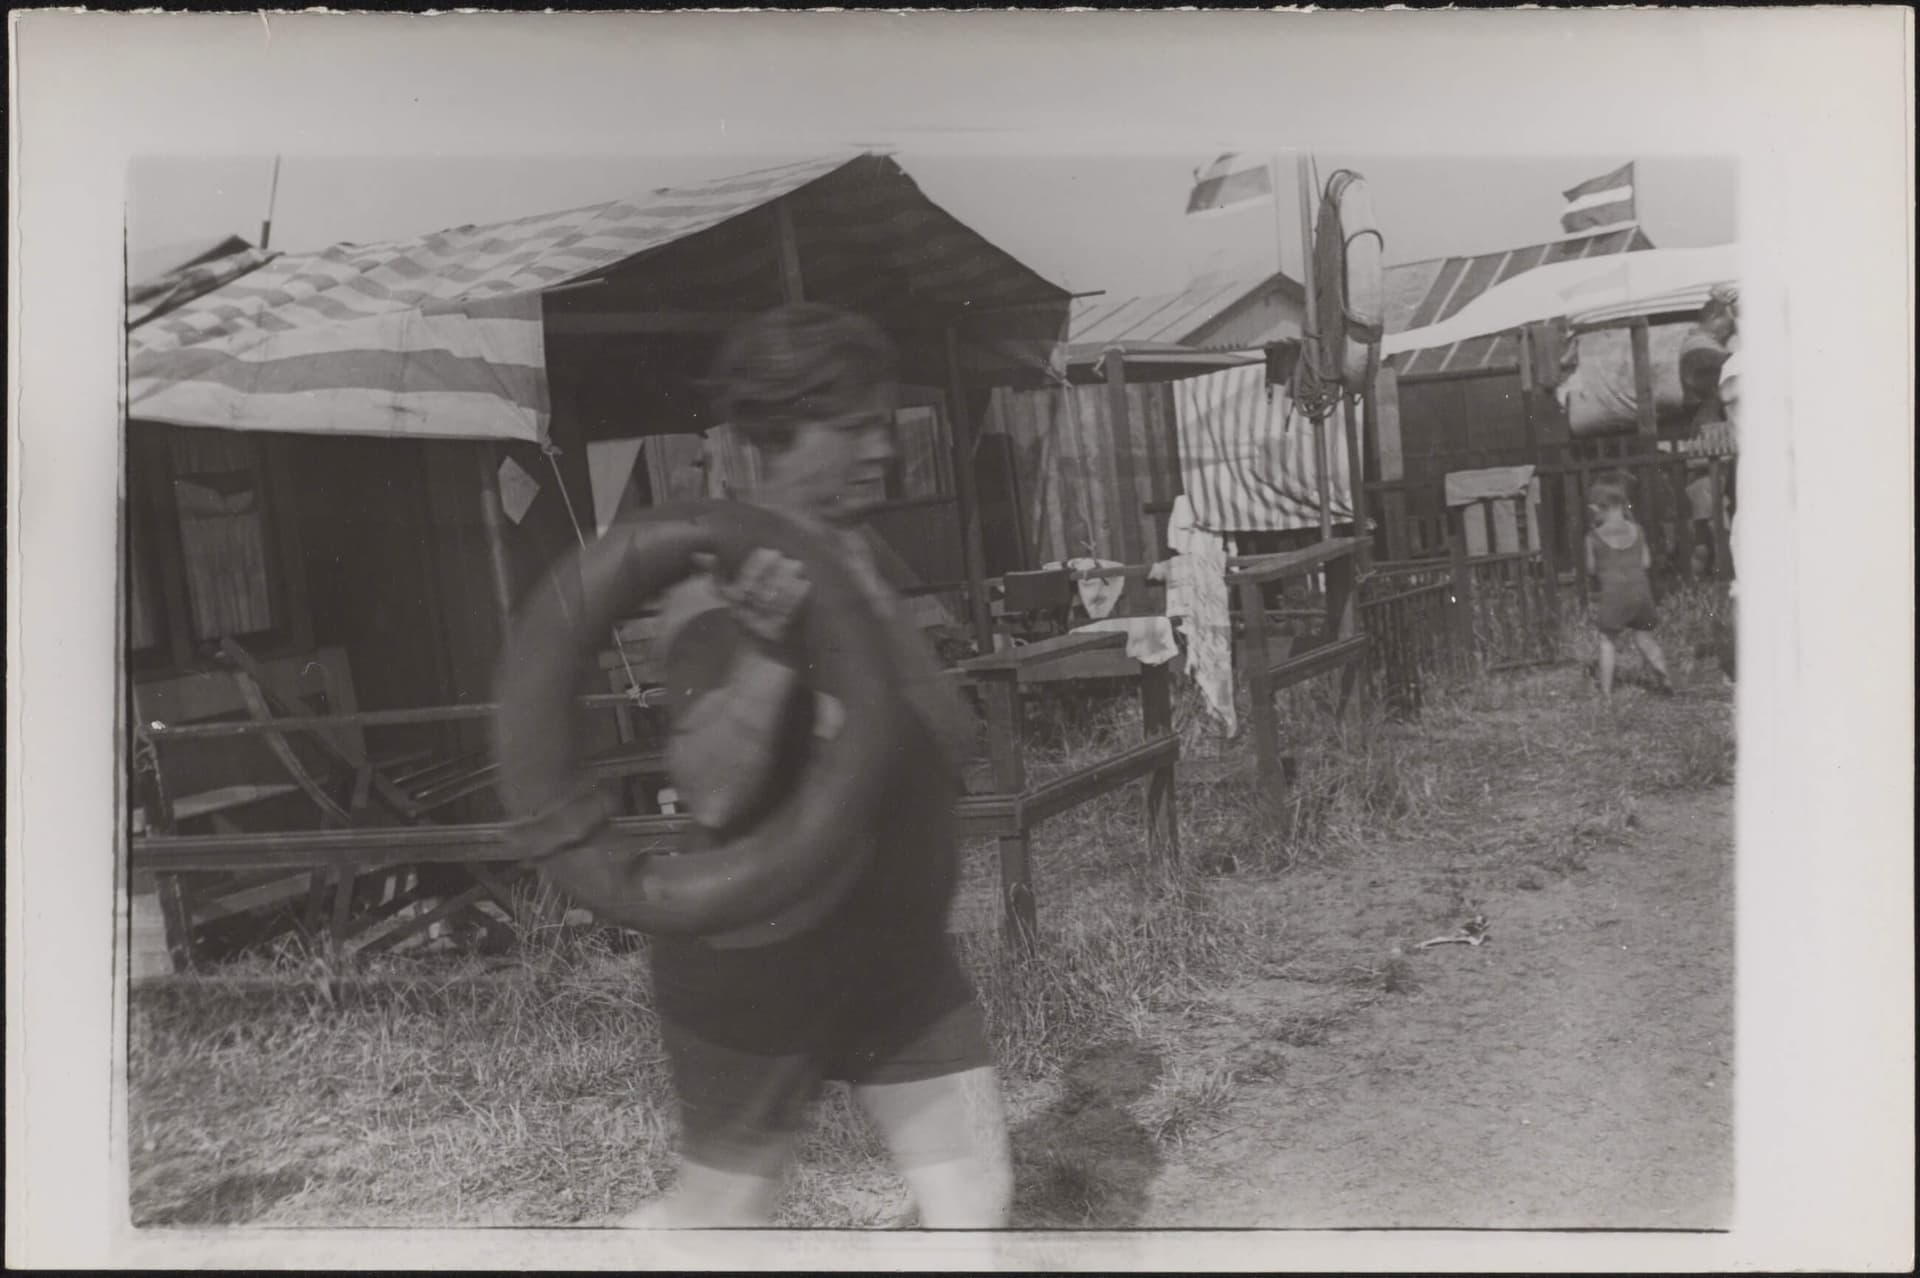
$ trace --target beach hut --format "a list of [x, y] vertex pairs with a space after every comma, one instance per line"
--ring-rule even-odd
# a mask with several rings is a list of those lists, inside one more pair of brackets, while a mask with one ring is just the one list
[[[504, 619], [555, 557], [629, 508], [670, 496], [685, 477], [663, 472], [674, 453], [644, 443], [711, 428], [696, 380], [722, 333], [743, 316], [789, 299], [825, 300], [870, 315], [900, 343], [907, 387], [902, 424], [913, 438], [895, 502], [877, 521], [913, 574], [951, 597], [960, 616], [985, 615], [978, 512], [967, 462], [991, 386], [1044, 384], [1065, 331], [1069, 296], [930, 201], [892, 158], [868, 153], [802, 161], [606, 204], [381, 244], [340, 244], [316, 253], [270, 254], [249, 248], [193, 259], [128, 290], [126, 628], [136, 712], [176, 722], [222, 708], [220, 647], [237, 645], [308, 708], [347, 711], [486, 702]], [[485, 720], [368, 728], [367, 748], [448, 754], [485, 748]], [[186, 788], [200, 793], [238, 784], [258, 743], [233, 741], [234, 759], [211, 759]]]

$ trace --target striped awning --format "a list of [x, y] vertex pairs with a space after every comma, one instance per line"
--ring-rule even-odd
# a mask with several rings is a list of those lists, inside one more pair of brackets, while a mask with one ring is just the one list
[[[545, 295], [559, 285], [599, 279], [570, 313], [591, 313], [603, 304], [726, 312], [778, 301], [777, 240], [768, 228], [740, 226], [755, 211], [788, 200], [808, 297], [867, 310], [885, 322], [908, 308], [958, 321], [970, 375], [991, 379], [1018, 367], [1042, 381], [1059, 362], [1069, 302], [1067, 294], [944, 213], [887, 157], [867, 155], [807, 160], [624, 201], [379, 245], [337, 245], [319, 253], [276, 256], [163, 312], [129, 310], [128, 414], [134, 418], [183, 425], [328, 434], [534, 440], [544, 436], [550, 412]], [[732, 246], [748, 241], [761, 247], [749, 262]]]
[[[1319, 524], [1318, 431], [1303, 415], [1295, 414], [1282, 388], [1268, 389], [1264, 365], [1230, 369], [1173, 383], [1184, 491], [1192, 506], [1195, 522], [1203, 530], [1222, 533], [1312, 528]], [[1339, 414], [1328, 420], [1330, 511], [1335, 522], [1352, 519], [1349, 455]]]
[[[1651, 249], [1651, 243], [1637, 225], [1578, 233], [1558, 240], [1495, 253], [1454, 257], [1397, 265], [1386, 270], [1389, 301], [1386, 329], [1391, 334], [1438, 325], [1454, 316], [1493, 287], [1542, 266]], [[1518, 367], [1518, 338], [1511, 333], [1494, 333], [1388, 356], [1403, 379], [1445, 373], [1504, 371]]]

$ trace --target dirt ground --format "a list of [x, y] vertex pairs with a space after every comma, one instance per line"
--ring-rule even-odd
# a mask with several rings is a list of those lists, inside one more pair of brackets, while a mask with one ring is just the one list
[[[1362, 895], [1348, 874], [1302, 886], [1289, 879], [1240, 885], [1246, 892], [1287, 893], [1285, 916], [1307, 923], [1275, 944], [1315, 955], [1313, 968], [1240, 982], [1174, 1027], [1185, 1057], [1231, 1070], [1237, 1085], [1223, 1118], [1160, 1157], [1123, 1123], [1052, 1132], [1090, 1163], [1123, 1168], [1092, 1215], [1106, 1224], [1139, 1227], [1494, 1227], [1719, 1228], [1732, 1209], [1733, 851], [1730, 787], [1639, 799], [1624, 840], [1510, 871], [1486, 890], [1458, 891], [1469, 880], [1440, 871], [1397, 873], [1392, 849], [1384, 849]], [[1472, 911], [1487, 918], [1487, 941], [1417, 949], [1418, 941], [1453, 931]], [[1109, 1110], [1122, 1115], [1141, 1071], [1115, 1071]]]

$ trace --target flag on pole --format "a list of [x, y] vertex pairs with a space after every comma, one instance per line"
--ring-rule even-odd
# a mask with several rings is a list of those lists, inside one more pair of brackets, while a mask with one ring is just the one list
[[1186, 211], [1189, 215], [1217, 213], [1232, 207], [1273, 198], [1272, 179], [1267, 163], [1259, 158], [1230, 153], [1220, 156], [1205, 169], [1196, 171], [1195, 180]]
[[1563, 192], [1568, 204], [1562, 215], [1563, 232], [1569, 233], [1629, 223], [1636, 220], [1634, 194], [1634, 164], [1630, 162], [1613, 172], [1583, 182]]

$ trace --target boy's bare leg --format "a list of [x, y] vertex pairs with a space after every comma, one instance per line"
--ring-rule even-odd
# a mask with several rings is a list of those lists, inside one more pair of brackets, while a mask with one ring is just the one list
[[650, 1229], [752, 1228], [770, 1225], [781, 1184], [780, 1177], [727, 1171], [687, 1162], [681, 1166], [676, 1183], [668, 1193], [650, 1201], [616, 1223], [619, 1228]]
[[1598, 676], [1600, 688], [1603, 699], [1610, 699], [1616, 663], [1616, 652], [1614, 642], [1606, 635], [1602, 633], [1599, 637]]
[[999, 1229], [1007, 1226], [1011, 1205], [1013, 1174], [1005, 1111], [993, 1068], [983, 1067], [924, 1081], [855, 1086], [854, 1096], [882, 1132], [896, 1165], [912, 1190], [923, 1229]]

